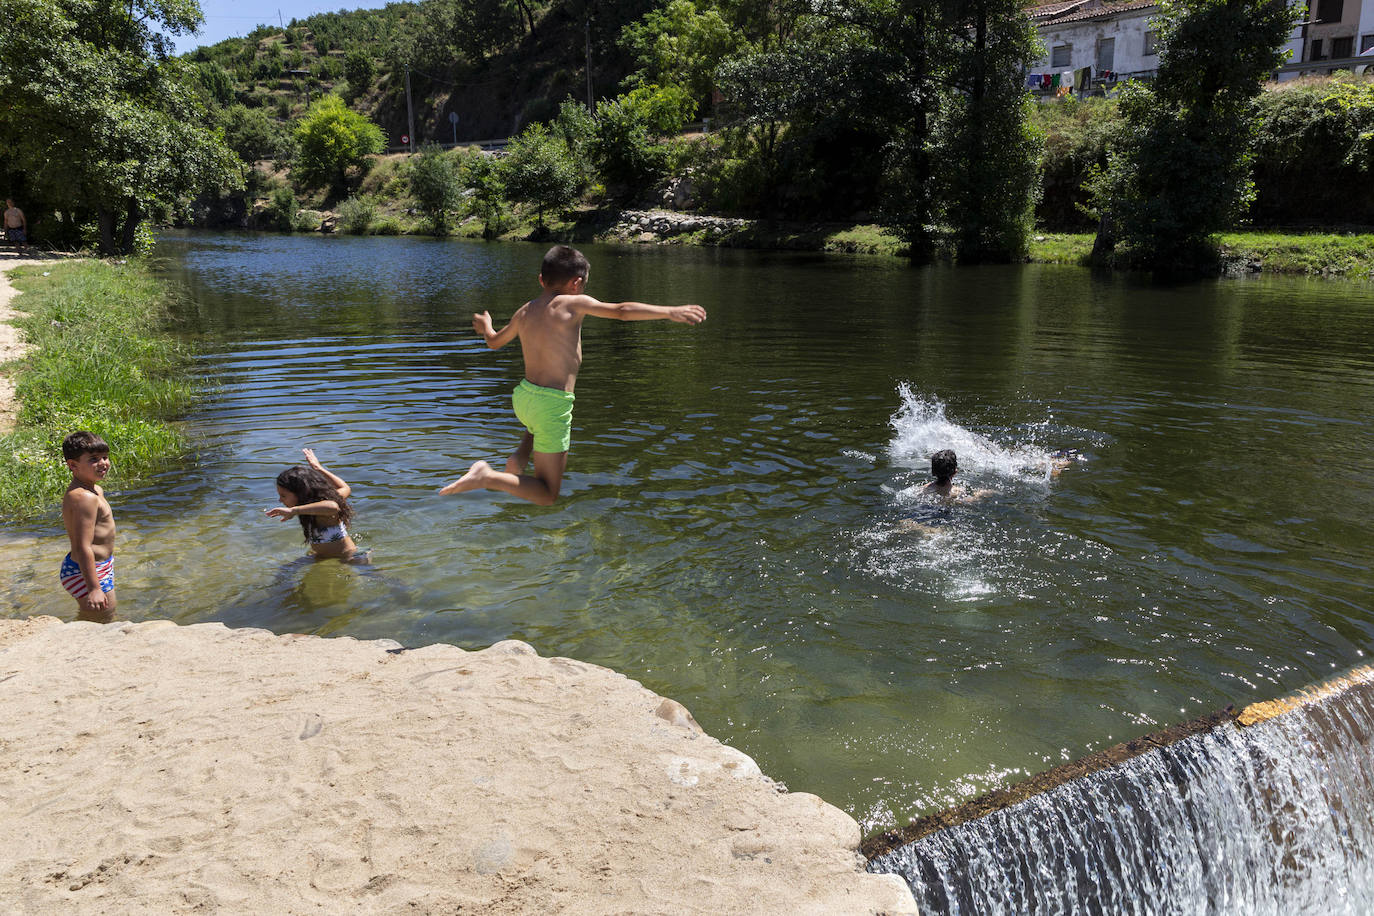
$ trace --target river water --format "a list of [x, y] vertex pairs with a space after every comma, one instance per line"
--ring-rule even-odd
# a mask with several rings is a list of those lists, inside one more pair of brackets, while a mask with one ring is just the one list
[[[436, 495], [476, 458], [502, 460], [520, 437], [508, 395], [522, 373], [517, 347], [491, 352], [470, 331], [471, 312], [489, 308], [500, 325], [536, 288], [541, 246], [397, 238], [177, 235], [162, 240], [165, 273], [186, 291], [179, 313], [210, 395], [189, 420], [199, 459], [138, 489], [111, 487], [120, 530], [120, 612], [130, 616], [479, 648], [505, 638], [610, 667], [686, 704], [710, 733], [748, 753], [791, 789], [815, 792], [875, 828], [938, 808], [1173, 721], [1287, 692], [1362, 661], [1373, 636], [1368, 520], [1374, 510], [1374, 289], [1366, 285], [1287, 279], [1221, 280], [1169, 286], [1066, 267], [911, 268], [883, 260], [689, 249], [588, 247], [591, 293], [607, 301], [700, 302], [710, 315], [701, 327], [587, 320], [569, 469], [558, 506], [544, 510], [499, 494]], [[355, 488], [355, 538], [374, 555], [371, 568], [303, 562], [299, 527], [266, 519], [275, 475], [309, 447]], [[14, 571], [0, 592], [13, 614], [74, 611], [53, 580], [65, 546], [56, 515], [0, 538], [0, 561]], [[989, 492], [979, 502], [936, 513], [919, 496], [933, 450], [955, 448], [962, 481]], [[1048, 455], [1061, 446], [1081, 449], [1083, 459], [1052, 477]]]

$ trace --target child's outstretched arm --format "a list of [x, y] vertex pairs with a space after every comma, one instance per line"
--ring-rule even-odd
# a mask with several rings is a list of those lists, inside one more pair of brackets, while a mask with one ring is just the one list
[[341, 478], [327, 469], [320, 463], [312, 449], [304, 448], [303, 453], [309, 466], [322, 473], [330, 482], [342, 499], [347, 499], [351, 493], [351, 487]]
[[585, 295], [578, 295], [569, 305], [570, 310], [586, 315], [624, 321], [653, 320], [665, 320], [692, 325], [700, 324], [707, 317], [704, 308], [695, 304], [667, 307], [637, 302], [604, 303]]
[[489, 311], [473, 314], [473, 327], [475, 332], [484, 339], [489, 349], [499, 349], [518, 336], [519, 320], [526, 309], [522, 306], [513, 316], [505, 328], [498, 332], [494, 328]]
[[332, 500], [324, 500], [318, 502], [291, 507], [279, 506], [264, 510], [269, 517], [285, 520], [302, 515], [334, 515], [339, 513], [339, 504]]

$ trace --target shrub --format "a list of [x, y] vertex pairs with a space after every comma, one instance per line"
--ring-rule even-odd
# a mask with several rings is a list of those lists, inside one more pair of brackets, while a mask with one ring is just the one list
[[295, 136], [298, 148], [295, 165], [298, 177], [309, 186], [333, 185], [341, 188], [345, 183], [348, 168], [364, 164], [367, 156], [379, 153], [384, 147], [382, 132], [375, 124], [348, 108], [338, 95], [329, 95], [314, 103], [297, 126]]
[[553, 134], [543, 125], [531, 125], [513, 140], [507, 149], [507, 157], [501, 161], [502, 176], [509, 198], [516, 202], [526, 203], [535, 207], [539, 226], [543, 228], [545, 211], [562, 212], [571, 206], [578, 196], [584, 177], [578, 174], [575, 161], [563, 140]]
[[360, 235], [367, 233], [376, 215], [376, 205], [373, 199], [366, 195], [349, 197], [338, 208], [340, 230], [348, 234]]
[[420, 209], [429, 220], [436, 234], [447, 234], [449, 227], [449, 214], [459, 205], [461, 188], [457, 160], [433, 144], [425, 144], [418, 156], [410, 161], [409, 178], [412, 197]]
[[1097, 99], [1069, 100], [1056, 104], [1032, 106], [1031, 122], [1044, 138], [1044, 148], [1040, 163], [1040, 180], [1042, 195], [1036, 211], [1037, 223], [1052, 231], [1085, 230], [1095, 228], [1098, 217], [1089, 209], [1090, 197], [1084, 186], [1095, 169], [1105, 168], [1107, 139], [1117, 119], [1117, 104], [1111, 100]]
[[668, 172], [668, 152], [655, 141], [655, 132], [651, 130], [647, 107], [623, 96], [614, 101], [602, 103], [597, 112], [597, 133], [592, 149], [600, 171], [607, 184], [620, 186], [624, 190], [641, 188], [662, 179]]
[[1261, 94], [1258, 101], [1259, 121], [1254, 147], [1256, 196], [1250, 211], [1254, 219], [1269, 222], [1374, 223], [1374, 177], [1370, 174], [1374, 161], [1374, 82], [1341, 74], [1328, 79], [1306, 80], [1280, 84]]
[[462, 186], [470, 191], [467, 201], [467, 212], [483, 221], [484, 237], [490, 238], [503, 231], [509, 216], [504, 179], [504, 169], [496, 159], [478, 150], [474, 155], [469, 155], [463, 160], [459, 175]]
[[372, 225], [371, 230], [372, 234], [380, 236], [394, 236], [402, 234], [402, 227], [399, 221], [392, 217], [385, 217]]
[[264, 228], [268, 228], [283, 232], [290, 232], [294, 229], [298, 205], [294, 191], [287, 186], [273, 191], [261, 217]]

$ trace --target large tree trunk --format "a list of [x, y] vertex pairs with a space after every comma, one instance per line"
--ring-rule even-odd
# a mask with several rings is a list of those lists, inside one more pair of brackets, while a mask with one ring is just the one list
[[97, 221], [99, 236], [99, 253], [103, 256], [112, 256], [117, 253], [115, 238], [116, 214], [102, 205], [97, 212]]
[[1094, 243], [1091, 255], [1091, 261], [1098, 265], [1105, 265], [1115, 249], [1116, 240], [1113, 225], [1108, 215], [1104, 212], [1100, 217], [1098, 231]]
[[932, 163], [926, 145], [929, 132], [930, 79], [928, 53], [928, 21], [926, 9], [918, 4], [913, 11], [914, 31], [917, 37], [917, 44], [912, 53], [912, 84], [918, 88], [920, 96], [916, 104], [912, 125], [914, 147], [910, 161], [916, 198], [909, 204], [911, 211], [910, 219], [915, 231], [910, 232], [908, 258], [914, 264], [928, 264], [934, 260], [935, 252], [934, 239], [928, 230], [931, 220]]
[[120, 250], [121, 254], [128, 255], [132, 253], [134, 249], [137, 228], [141, 221], [142, 217], [141, 209], [137, 200], [130, 196], [126, 202], [127, 210], [124, 224], [122, 229]]

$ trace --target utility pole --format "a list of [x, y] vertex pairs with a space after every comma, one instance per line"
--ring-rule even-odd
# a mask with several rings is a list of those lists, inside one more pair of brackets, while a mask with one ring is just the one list
[[414, 121], [411, 88], [410, 68], [408, 64], [406, 67], [406, 95], [408, 118], [408, 127], [409, 151], [413, 154], [415, 151], [415, 142]]
[[595, 102], [593, 92], [592, 63], [590, 32], [590, 12], [589, 7], [585, 13], [584, 19], [586, 58], [587, 104], [589, 112], [595, 114]]

